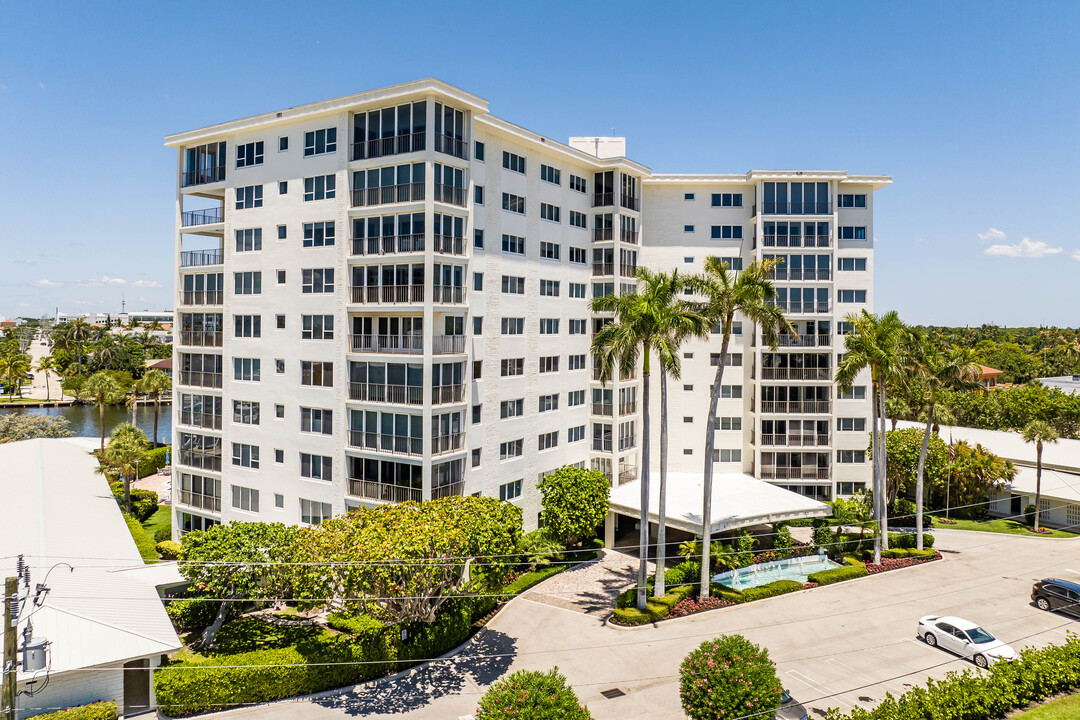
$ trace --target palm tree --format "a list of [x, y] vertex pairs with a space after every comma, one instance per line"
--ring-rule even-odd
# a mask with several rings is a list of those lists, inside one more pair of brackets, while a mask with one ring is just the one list
[[9, 392], [13, 400], [15, 394], [16, 386], [20, 386], [21, 393], [21, 383], [28, 378], [30, 364], [27, 356], [20, 353], [12, 353], [7, 355], [0, 357], [0, 377], [5, 379], [9, 387]]
[[917, 469], [916, 492], [916, 529], [917, 549], [923, 550], [924, 469], [931, 431], [937, 423], [937, 392], [942, 389], [971, 390], [979, 388], [980, 365], [974, 361], [974, 350], [960, 348], [955, 346], [943, 352], [939, 350], [925, 337], [912, 333], [909, 350], [913, 363], [913, 370], [928, 390], [929, 394], [925, 415], [925, 429]]
[[145, 330], [148, 332], [155, 332], [162, 331], [163, 327], [159, 320], [155, 319], [145, 326]]
[[1044, 443], [1056, 443], [1059, 438], [1058, 432], [1046, 422], [1041, 420], [1033, 420], [1026, 425], [1021, 432], [1023, 438], [1026, 443], [1034, 443], [1036, 448], [1036, 484], [1034, 528], [1037, 533], [1040, 528], [1041, 477], [1042, 469], [1042, 455]]
[[95, 342], [94, 359], [100, 370], [106, 370], [110, 369], [110, 365], [119, 357], [123, 349], [117, 339], [117, 336], [111, 333], [105, 333]]
[[911, 408], [907, 401], [902, 397], [894, 395], [887, 398], [885, 412], [891, 423], [890, 429], [895, 431], [899, 420], [903, 417], [911, 415]]
[[172, 385], [170, 377], [160, 369], [150, 369], [139, 382], [139, 390], [154, 399], [154, 428], [153, 447], [157, 446], [159, 412], [161, 395], [171, 391]]
[[732, 271], [727, 264], [716, 257], [706, 258], [703, 274], [688, 279], [687, 285], [701, 300], [698, 304], [700, 312], [712, 326], [720, 328], [723, 335], [714, 381], [711, 389], [709, 409], [706, 419], [706, 429], [703, 486], [701, 594], [708, 593], [710, 574], [710, 550], [715, 433], [715, 418], [735, 315], [739, 314], [758, 326], [764, 344], [775, 349], [781, 333], [795, 333], [795, 329], [780, 307], [773, 302], [776, 292], [770, 278], [780, 259], [757, 260], [740, 272]]
[[101, 449], [103, 452], [105, 448], [104, 437], [105, 439], [104, 414], [105, 406], [120, 401], [124, 395], [123, 389], [115, 378], [103, 371], [98, 371], [88, 379], [83, 389], [84, 395], [93, 398], [94, 403], [98, 405], [101, 436]]
[[74, 347], [77, 354], [78, 374], [82, 374], [83, 343], [87, 341], [91, 338], [94, 328], [83, 318], [76, 318], [69, 323], [64, 335], [70, 347]]
[[837, 367], [835, 382], [841, 391], [850, 391], [858, 374], [868, 368], [871, 372], [873, 488], [874, 514], [879, 526], [875, 537], [874, 562], [880, 565], [882, 548], [888, 548], [885, 464], [886, 453], [885, 424], [886, 383], [902, 384], [904, 326], [895, 310], [879, 317], [864, 310], [859, 314], [850, 314], [844, 319], [851, 329], [845, 337], [845, 353]]
[[57, 368], [56, 359], [51, 355], [45, 355], [39, 359], [36, 369], [39, 372], [44, 373], [45, 377], [47, 392], [47, 402], [51, 400], [51, 391], [49, 385], [49, 372], [55, 372]]
[[[639, 544], [640, 555], [637, 594], [638, 609], [646, 607], [649, 530], [648, 512], [651, 429], [649, 380], [651, 373], [651, 355], [656, 351], [662, 370], [679, 372], [677, 345], [685, 336], [705, 332], [705, 323], [677, 294], [683, 283], [681, 278], [653, 273], [644, 267], [637, 271], [638, 288], [636, 292], [594, 298], [590, 305], [593, 313], [614, 313], [614, 320], [606, 325], [596, 334], [591, 349], [601, 382], [605, 383], [612, 377], [617, 366], [623, 371], [635, 367], [640, 354], [642, 358], [642, 418], [641, 495]], [[666, 438], [662, 414], [662, 435], [661, 480], [665, 479], [663, 450]], [[663, 568], [658, 566], [658, 578], [662, 585]]]
[[148, 445], [146, 436], [141, 430], [129, 423], [124, 423], [115, 427], [110, 436], [109, 444], [102, 454], [101, 468], [117, 473], [124, 482], [124, 503], [125, 509], [129, 514], [131, 510], [130, 497], [130, 482], [136, 475], [139, 463], [144, 460]]

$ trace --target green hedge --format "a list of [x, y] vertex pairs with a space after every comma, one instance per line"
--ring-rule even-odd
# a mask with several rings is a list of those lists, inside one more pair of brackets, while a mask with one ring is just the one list
[[36, 720], [116, 720], [118, 716], [117, 708], [115, 702], [98, 702], [45, 714], [35, 715]]
[[[915, 533], [889, 533], [889, 547], [892, 549], [915, 549], [917, 544]], [[934, 544], [934, 536], [928, 533], [923, 533], [924, 548], [933, 548]]]
[[749, 588], [742, 591], [744, 602], [750, 602], [756, 600], [788, 593], [803, 589], [803, 584], [797, 581], [791, 580], [779, 580], [768, 584]]
[[710, 593], [711, 597], [719, 598], [736, 604], [745, 602], [745, 598], [743, 592], [717, 583], [713, 583], [710, 588]]
[[157, 543], [155, 549], [159, 556], [165, 560], [177, 560], [181, 550], [181, 544], [177, 542], [169, 540], [165, 540]]
[[158, 556], [154, 543], [140, 523], [131, 516], [126, 513], [122, 513], [133, 539], [144, 562], [150, 563], [158, 561]]
[[535, 571], [523, 574], [507, 585], [503, 589], [503, 598], [507, 599], [527, 590], [546, 579], [561, 572], [571, 566], [564, 564], [559, 565], [551, 565], [545, 566]]
[[692, 585], [683, 585], [675, 588], [665, 595], [658, 598], [648, 597], [645, 610], [639, 610], [634, 607], [617, 607], [614, 613], [614, 620], [620, 625], [639, 625], [657, 621], [666, 618], [678, 603], [693, 593], [694, 589]]
[[809, 574], [807, 580], [820, 585], [826, 585], [866, 576], [868, 573], [866, 566], [861, 564], [845, 566]]
[[[201, 630], [213, 622], [220, 606], [220, 602], [203, 600], [196, 598], [181, 598], [170, 601], [166, 606], [166, 611], [176, 628], [181, 631], [194, 631]], [[238, 616], [242, 608], [242, 604], [234, 602], [228, 604], [229, 610], [226, 619], [232, 619]]]
[[[666, 588], [673, 588], [684, 585], [691, 585], [693, 593], [697, 593], [700, 577], [700, 562], [692, 561], [687, 561], [667, 570], [664, 575]], [[631, 587], [621, 593], [616, 599], [616, 608], [629, 608], [636, 605], [636, 587]], [[647, 579], [646, 586], [647, 597], [652, 597], [655, 584], [655, 577], [651, 576]]]
[[[131, 514], [141, 523], [150, 518], [157, 511], [159, 504], [158, 496], [155, 492], [142, 489], [130, 488]], [[123, 481], [112, 481], [110, 486], [117, 501], [121, 508], [124, 508]]]
[[[144, 459], [139, 465], [139, 478], [146, 477], [157, 472], [164, 467], [166, 467], [166, 454], [170, 451], [170, 446], [163, 446], [146, 452]], [[166, 408], [165, 412], [169, 411]]]

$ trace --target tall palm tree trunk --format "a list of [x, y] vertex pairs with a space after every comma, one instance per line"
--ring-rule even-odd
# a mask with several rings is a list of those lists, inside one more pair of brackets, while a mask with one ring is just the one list
[[878, 415], [877, 390], [877, 381], [873, 379], [871, 387], [872, 395], [872, 452], [873, 456], [872, 473], [872, 483], [874, 499], [873, 507], [875, 519], [879, 520], [879, 530], [874, 540], [874, 563], [879, 565], [881, 561], [880, 512], [881, 493], [880, 472], [882, 461], [880, 453]]
[[45, 377], [47, 392], [47, 396], [46, 400], [48, 403], [51, 399], [51, 395], [49, 383], [49, 373], [46, 369], [45, 373]]
[[638, 572], [637, 605], [638, 610], [644, 610], [647, 602], [647, 583], [649, 536], [649, 517], [648, 513], [649, 493], [650, 432], [651, 428], [649, 405], [650, 354], [648, 343], [643, 343], [645, 350], [643, 364], [643, 376], [642, 429], [643, 433], [642, 444], [641, 505], [639, 527], [639, 549], [640, 559]]
[[101, 444], [100, 448], [103, 453], [104, 447], [105, 429], [104, 422], [105, 406], [104, 399], [100, 399], [98, 404], [99, 410], [99, 420]]
[[1036, 469], [1036, 485], [1034, 523], [1034, 529], [1037, 533], [1040, 528], [1041, 483], [1042, 459], [1043, 443], [1040, 441], [1036, 443], [1037, 462]]
[[916, 541], [918, 550], [924, 549], [923, 544], [924, 478], [925, 462], [933, 423], [936, 389], [931, 391], [927, 421], [920, 452], [917, 470], [916, 489]]
[[666, 503], [667, 481], [668, 429], [667, 404], [667, 371], [661, 366], [660, 381], [660, 478], [658, 512], [657, 565], [654, 588], [654, 596], [659, 597], [664, 595], [666, 591], [664, 574], [666, 567]]
[[887, 465], [887, 446], [886, 425], [887, 419], [885, 411], [886, 388], [884, 378], [882, 378], [879, 389], [881, 406], [879, 414], [879, 421], [881, 426], [879, 434], [881, 465], [880, 466], [882, 499], [880, 520], [881, 546], [883, 551], [887, 551], [889, 547], [888, 532], [888, 488]]
[[160, 393], [154, 392], [154, 435], [151, 439], [152, 447], [158, 447], [158, 431], [159, 427], [158, 423], [159, 419], [160, 397]]
[[710, 552], [713, 474], [713, 463], [712, 459], [715, 443], [715, 418], [729, 343], [731, 322], [729, 318], [724, 320], [724, 333], [719, 360], [710, 396], [709, 410], [706, 419], [706, 435], [703, 480], [702, 541], [702, 563], [700, 579], [700, 597], [708, 597], [710, 589]]

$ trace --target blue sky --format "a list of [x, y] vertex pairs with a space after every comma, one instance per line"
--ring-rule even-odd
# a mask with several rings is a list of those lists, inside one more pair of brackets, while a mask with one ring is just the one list
[[1077, 326], [1080, 237], [1076, 230], [1080, 113], [1079, 3], [916, 2], [742, 3], [423, 3], [203, 3], [28, 3], [0, 0], [0, 314], [11, 316], [66, 310], [118, 311], [123, 296], [129, 309], [171, 307], [175, 154], [163, 146], [163, 135], [249, 115], [433, 75], [488, 99], [494, 114], [554, 138], [611, 133], [628, 137], [628, 155], [660, 172], [736, 172], [768, 168], [822, 168], [894, 175], [894, 185], [876, 194], [876, 310], [896, 309], [910, 323]]

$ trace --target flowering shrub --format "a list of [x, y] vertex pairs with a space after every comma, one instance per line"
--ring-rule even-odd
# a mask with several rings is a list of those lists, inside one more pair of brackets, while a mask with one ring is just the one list
[[740, 635], [728, 635], [704, 642], [684, 659], [680, 669], [680, 697], [683, 709], [691, 720], [722, 720], [769, 711], [780, 706], [780, 686], [773, 662], [769, 659], [767, 651], [755, 645]]
[[494, 683], [480, 700], [475, 716], [477, 720], [593, 720], [593, 716], [579, 702], [575, 693], [566, 683], [566, 679], [556, 667], [547, 672], [529, 671], [518, 671]]
[[716, 597], [699, 598], [697, 597], [688, 597], [675, 605], [670, 614], [670, 617], [680, 617], [692, 614], [698, 612], [737, 604], [733, 602]]
[[942, 555], [936, 551], [933, 555], [917, 557], [883, 558], [880, 565], [869, 563], [865, 565], [868, 574], [873, 574], [915, 565], [941, 559]]

